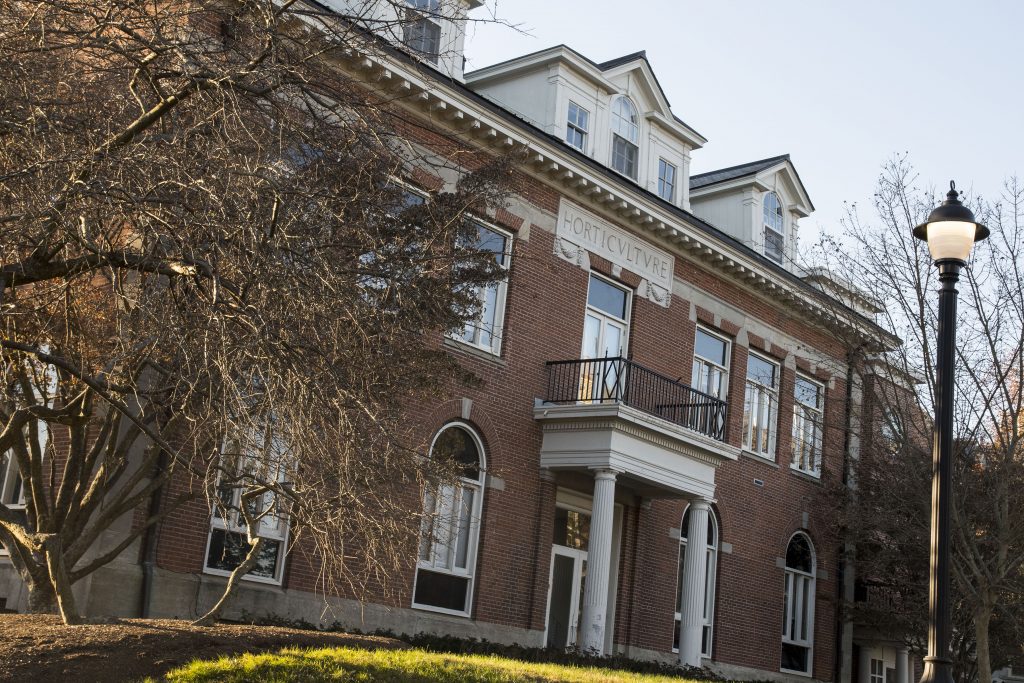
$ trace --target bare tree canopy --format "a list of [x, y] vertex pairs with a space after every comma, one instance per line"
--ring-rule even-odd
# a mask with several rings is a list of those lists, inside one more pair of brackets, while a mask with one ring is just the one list
[[[933, 405], [935, 393], [935, 347], [938, 277], [926, 247], [911, 232], [938, 202], [934, 190], [919, 188], [917, 175], [905, 158], [896, 158], [882, 170], [870, 218], [852, 206], [844, 226], [853, 248], [830, 244], [831, 267], [886, 304], [878, 322], [905, 341], [901, 347], [873, 360], [874, 383], [866, 384], [866, 437], [854, 475], [855, 486], [845, 523], [856, 545], [857, 573], [864, 580], [862, 600], [855, 605], [858, 619], [895, 639], [903, 639], [923, 653], [926, 633]], [[1011, 178], [996, 198], [970, 197], [973, 211], [992, 231], [990, 239], [977, 244], [961, 281], [957, 327], [954, 412], [953, 572], [956, 675], [959, 680], [988, 682], [993, 668], [1024, 661], [1024, 508], [1018, 500], [1024, 485], [1024, 287], [1024, 187]]]
[[[462, 176], [455, 189], [416, 195], [399, 182], [423, 164], [423, 152], [407, 140], [415, 124], [397, 102], [382, 101], [338, 70], [333, 59], [363, 35], [343, 22], [298, 3], [262, 1], [164, 3], [0, 0], [0, 385], [0, 482], [17, 483], [17, 493], [0, 500], [0, 540], [28, 586], [33, 610], [58, 608], [68, 623], [80, 618], [70, 586], [112, 559], [183, 501], [206, 496], [249, 533], [251, 563], [259, 559], [258, 526], [274, 515], [287, 515], [322, 557], [325, 585], [343, 579], [355, 585], [399, 562], [419, 528], [419, 484], [424, 476], [445, 476], [443, 459], [423, 460], [398, 419], [400, 406], [460, 372], [436, 339], [463, 326], [479, 311], [479, 289], [504, 275], [493, 250], [468, 216], [493, 210], [501, 198], [508, 171], [452, 141], [447, 157], [431, 156], [432, 168], [448, 167]], [[97, 542], [126, 514], [136, 519], [97, 554]], [[345, 556], [354, 546], [367, 561], [353, 565]]]

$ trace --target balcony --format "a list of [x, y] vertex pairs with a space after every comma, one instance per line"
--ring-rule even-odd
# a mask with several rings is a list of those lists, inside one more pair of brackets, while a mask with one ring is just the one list
[[627, 359], [616, 357], [548, 362], [547, 394], [534, 405], [534, 417], [542, 424], [541, 466], [546, 469], [583, 471], [610, 469], [619, 472], [638, 494], [653, 497], [676, 496], [714, 496], [714, 471], [723, 461], [738, 459], [739, 449], [726, 443], [727, 408], [725, 402]]
[[598, 359], [588, 359], [548, 362], [548, 383], [546, 403], [559, 404], [620, 404], [632, 407], [719, 441], [725, 441], [727, 403], [622, 357]]

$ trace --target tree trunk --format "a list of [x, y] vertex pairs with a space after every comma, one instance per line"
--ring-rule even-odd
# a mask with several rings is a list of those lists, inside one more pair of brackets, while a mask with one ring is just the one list
[[975, 629], [977, 672], [977, 682], [982, 683], [988, 683], [992, 680], [991, 675], [990, 646], [989, 637], [989, 627], [993, 610], [992, 605], [986, 600], [981, 600], [975, 609]]
[[33, 614], [53, 614], [57, 613], [57, 607], [56, 598], [52, 584], [48, 581], [38, 581], [33, 580], [25, 582], [28, 590], [28, 613]]
[[83, 619], [78, 613], [72, 588], [72, 584], [66, 570], [62, 545], [59, 535], [53, 533], [44, 541], [43, 546], [48, 570], [59, 613], [65, 625], [83, 624]]
[[249, 551], [244, 559], [233, 571], [229, 578], [221, 597], [207, 613], [191, 623], [195, 626], [212, 626], [218, 619], [228, 599], [233, 592], [241, 578], [250, 571], [257, 561], [259, 553], [265, 539], [257, 536], [253, 540]]

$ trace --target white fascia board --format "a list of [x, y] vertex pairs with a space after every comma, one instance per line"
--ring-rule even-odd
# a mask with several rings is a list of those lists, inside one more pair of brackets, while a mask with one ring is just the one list
[[798, 214], [802, 217], [808, 217], [813, 211], [809, 195], [796, 173], [790, 160], [785, 160], [777, 164], [762, 171], [757, 174], [757, 178], [767, 186], [767, 178], [782, 172], [787, 178], [789, 183], [796, 191], [798, 195], [798, 200], [795, 208]]
[[646, 119], [656, 124], [675, 136], [681, 139], [689, 146], [693, 149], [698, 149], [707, 143], [707, 139], [688, 126], [682, 124], [673, 118], [670, 118], [658, 112], [648, 112], [645, 116]]
[[539, 68], [557, 62], [565, 63], [580, 75], [586, 78], [596, 85], [613, 94], [618, 94], [620, 89], [605, 77], [603, 73], [592, 64], [565, 46], [559, 46], [547, 50], [472, 71], [465, 75], [466, 86], [484, 85], [491, 82], [513, 79], [522, 74], [533, 72]]

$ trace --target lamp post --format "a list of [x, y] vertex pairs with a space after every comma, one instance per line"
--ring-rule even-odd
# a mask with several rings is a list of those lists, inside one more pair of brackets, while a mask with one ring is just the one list
[[929, 628], [928, 647], [921, 683], [953, 683], [950, 649], [951, 630], [950, 607], [950, 515], [952, 480], [953, 398], [954, 384], [953, 380], [957, 294], [956, 284], [969, 256], [974, 243], [988, 237], [989, 230], [975, 220], [973, 213], [959, 201], [955, 185], [952, 180], [946, 200], [931, 212], [927, 221], [913, 229], [914, 236], [927, 242], [930, 253], [939, 273], [940, 280], [936, 369], [935, 420], [934, 426], [929, 591]]

